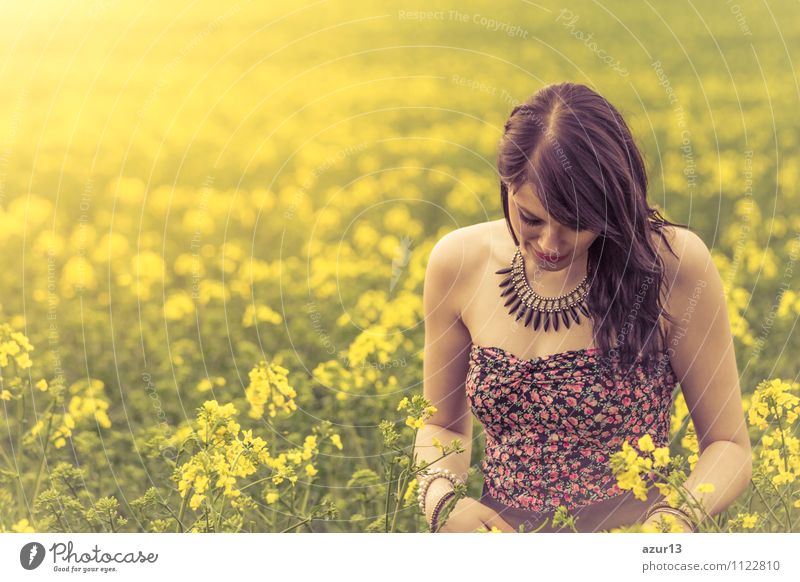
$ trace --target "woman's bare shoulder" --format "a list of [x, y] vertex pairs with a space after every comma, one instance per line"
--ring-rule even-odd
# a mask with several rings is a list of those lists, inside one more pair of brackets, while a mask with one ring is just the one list
[[463, 271], [470, 272], [482, 262], [486, 261], [491, 248], [492, 233], [496, 229], [495, 220], [466, 226], [453, 230], [440, 237], [431, 251], [430, 260], [436, 260], [438, 266], [448, 270], [453, 277]]
[[[671, 316], [676, 317], [686, 312], [692, 293], [691, 286], [697, 284], [697, 280], [693, 280], [692, 272], [696, 270], [693, 266], [699, 262], [706, 261], [710, 256], [704, 241], [694, 232], [689, 229], [667, 225], [663, 230], [672, 252], [656, 232], [654, 242], [664, 264], [663, 285], [665, 301], [663, 307]], [[673, 326], [669, 321], [664, 320], [668, 336], [672, 336]]]
[[455, 297], [459, 298], [469, 291], [474, 282], [474, 278], [482, 273], [491, 257], [498, 232], [498, 221], [488, 221], [458, 228], [443, 235], [434, 245], [429, 257], [429, 269], [435, 269], [437, 279], [447, 281], [451, 288], [451, 292]]
[[[664, 279], [672, 284], [680, 282], [685, 276], [686, 266], [707, 255], [708, 250], [703, 240], [694, 232], [687, 228], [665, 225], [662, 230], [665, 235], [663, 239], [657, 232], [653, 234], [655, 244], [664, 265]], [[669, 247], [663, 242], [665, 237]]]

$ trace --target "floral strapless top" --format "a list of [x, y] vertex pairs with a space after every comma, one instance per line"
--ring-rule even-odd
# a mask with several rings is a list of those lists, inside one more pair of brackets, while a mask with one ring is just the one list
[[642, 436], [649, 433], [656, 447], [668, 446], [673, 389], [678, 382], [666, 351], [648, 355], [627, 371], [620, 366], [618, 359], [600, 355], [597, 347], [568, 351], [531, 359], [521, 359], [501, 348], [473, 345], [470, 352], [466, 391], [471, 410], [483, 426], [486, 437], [486, 448], [482, 465], [485, 491], [505, 505], [537, 512], [551, 511], [561, 505], [570, 510], [624, 493], [618, 486], [609, 464], [610, 455], [619, 450], [626, 439], [633, 445]]

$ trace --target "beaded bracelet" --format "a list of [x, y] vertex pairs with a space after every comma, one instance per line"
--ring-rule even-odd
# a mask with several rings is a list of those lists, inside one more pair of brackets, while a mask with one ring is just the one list
[[425, 506], [425, 502], [428, 488], [435, 478], [441, 477], [450, 480], [454, 487], [459, 483], [463, 483], [463, 481], [457, 477], [448, 469], [437, 467], [426, 473], [420, 480], [418, 490], [418, 500], [420, 509], [423, 514], [426, 514]]
[[438, 521], [439, 514], [448, 500], [455, 496], [455, 491], [449, 491], [443, 495], [436, 504], [433, 511], [430, 524], [430, 528], [431, 532], [436, 532], [439, 526]]
[[648, 509], [645, 515], [645, 520], [649, 519], [656, 511], [660, 511], [674, 515], [684, 521], [694, 534], [697, 532], [697, 524], [689, 513], [683, 509], [672, 507], [666, 500], [662, 500], [651, 505]]

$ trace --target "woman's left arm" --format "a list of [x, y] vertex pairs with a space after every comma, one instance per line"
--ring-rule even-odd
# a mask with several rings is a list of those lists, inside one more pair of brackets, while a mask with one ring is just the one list
[[[747, 487], [752, 473], [752, 453], [742, 403], [738, 372], [723, 283], [709, 251], [702, 239], [691, 231], [681, 229], [673, 246], [680, 259], [673, 261], [674, 284], [669, 298], [670, 314], [676, 321], [669, 327], [668, 346], [671, 363], [679, 381], [698, 439], [699, 457], [685, 484], [686, 489], [701, 503], [708, 515], [713, 516], [732, 504]], [[713, 491], [700, 494], [696, 486], [707, 483], [713, 484]], [[684, 505], [699, 524], [704, 516]]]

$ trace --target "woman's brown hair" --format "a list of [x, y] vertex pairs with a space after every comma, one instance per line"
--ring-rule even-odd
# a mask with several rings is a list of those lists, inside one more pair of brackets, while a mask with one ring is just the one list
[[[671, 322], [675, 321], [662, 307], [661, 294], [664, 266], [651, 237], [653, 231], [659, 232], [668, 249], [675, 255], [663, 231], [665, 225], [690, 228], [686, 225], [667, 221], [647, 200], [648, 180], [642, 156], [623, 117], [606, 99], [585, 85], [566, 82], [545, 86], [525, 102], [515, 107], [505, 125], [497, 159], [502, 205], [508, 227], [517, 247], [519, 242], [509, 217], [509, 188], [515, 191], [528, 182], [548, 213], [558, 222], [573, 229], [588, 230], [598, 234], [588, 253], [587, 272], [591, 284], [587, 302], [595, 327], [595, 341], [602, 354], [618, 356], [623, 367], [632, 366], [638, 357], [666, 349], [666, 340], [658, 325], [661, 313]], [[654, 337], [660, 339], [660, 346], [654, 346]]]

